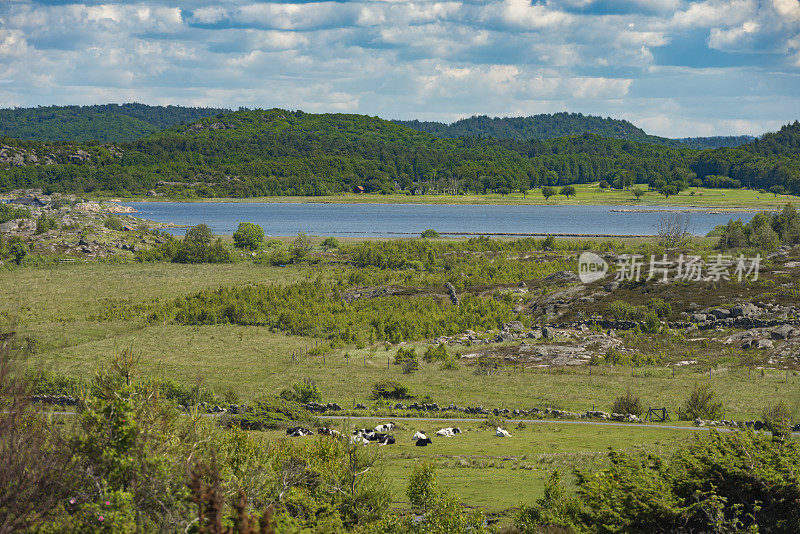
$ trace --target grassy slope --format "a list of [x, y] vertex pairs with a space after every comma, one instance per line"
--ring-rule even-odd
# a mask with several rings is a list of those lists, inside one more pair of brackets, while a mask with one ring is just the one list
[[[430, 394], [436, 402], [518, 408], [551, 406], [579, 412], [594, 407], [608, 411], [614, 399], [629, 387], [643, 396], [643, 403], [676, 409], [696, 382], [708, 380], [707, 368], [678, 371], [674, 380], [665, 366], [635, 369], [603, 367], [588, 377], [588, 369], [567, 369], [562, 372], [532, 371], [517, 374], [510, 367], [493, 376], [476, 376], [468, 366], [455, 371], [440, 371], [437, 364], [422, 364], [421, 372], [403, 376], [396, 365], [387, 370], [389, 351], [350, 350], [350, 362], [345, 360], [343, 351], [323, 357], [300, 356], [300, 364], [291, 363], [291, 352], [304, 352], [319, 340], [281, 335], [261, 327], [152, 325], [145, 322], [142, 311], [153, 302], [211, 287], [257, 282], [286, 283], [317, 275], [310, 269], [262, 267], [244, 263], [222, 266], [80, 264], [6, 271], [0, 284], [0, 306], [8, 320], [16, 321], [18, 334], [38, 340], [38, 351], [29, 363], [80, 375], [90, 373], [96, 365], [121, 347], [131, 347], [142, 356], [142, 367], [147, 374], [158, 373], [192, 385], [199, 377], [220, 393], [232, 387], [246, 399], [264, 393], [276, 393], [288, 385], [308, 377], [316, 380], [327, 399], [347, 405], [368, 401], [370, 384], [386, 376], [406, 382], [418, 396]], [[762, 376], [739, 368], [717, 370], [711, 379], [732, 418], [757, 418], [767, 400], [785, 400], [792, 408], [800, 407], [800, 377], [777, 371]], [[689, 355], [694, 343], [683, 340], [668, 350]], [[661, 345], [652, 350], [665, 350]]]
[[[610, 190], [603, 192], [594, 184], [575, 184], [577, 196], [569, 198], [559, 195], [546, 200], [537, 189], [525, 196], [520, 193], [505, 195], [494, 194], [480, 195], [420, 195], [416, 196], [367, 194], [363, 195], [347, 194], [317, 197], [267, 197], [211, 199], [193, 200], [204, 202], [244, 202], [325, 203], [457, 204], [538, 205], [620, 205], [635, 209], [646, 206], [675, 206], [679, 207], [760, 210], [768, 210], [783, 206], [788, 202], [800, 204], [800, 198], [789, 195], [762, 194], [757, 191], [744, 189], [738, 190], [695, 188], [667, 198], [655, 192], [647, 192], [638, 202], [629, 191]], [[154, 201], [153, 197], [140, 198], [135, 197], [125, 200], [134, 201]], [[173, 199], [158, 199], [166, 202]]]

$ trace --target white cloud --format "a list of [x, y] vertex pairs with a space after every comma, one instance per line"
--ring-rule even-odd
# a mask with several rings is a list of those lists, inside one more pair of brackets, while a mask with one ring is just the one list
[[[478, 113], [509, 115], [567, 110], [630, 118], [659, 134], [724, 133], [800, 116], [800, 2], [789, 0], [494, 0], [483, 1], [391, 0], [326, 1], [306, 3], [219, 0], [215, 2], [164, 0], [118, 1], [45, 5], [36, 1], [0, 2], [0, 94], [0, 105], [137, 101], [219, 106], [277, 106], [318, 111], [349, 111], [389, 117], [453, 119]], [[744, 63], [739, 67], [720, 67], [710, 74], [702, 59], [719, 57], [718, 49]], [[679, 48], [688, 35], [699, 44], [688, 55]], [[758, 61], [740, 53], [762, 52]]]

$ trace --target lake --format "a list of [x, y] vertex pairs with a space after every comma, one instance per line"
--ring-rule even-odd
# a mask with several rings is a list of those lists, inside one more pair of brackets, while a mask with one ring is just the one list
[[[655, 235], [657, 222], [670, 208], [642, 206], [568, 206], [379, 204], [269, 203], [133, 202], [124, 204], [139, 210], [138, 216], [159, 222], [186, 225], [207, 224], [216, 234], [233, 234], [239, 222], [251, 222], [261, 225], [268, 236], [292, 236], [301, 231], [312, 235], [352, 237], [371, 237], [414, 236], [429, 228], [451, 235], [579, 234], [584, 235]], [[737, 217], [747, 222], [755, 212], [734, 212], [714, 213], [695, 211], [689, 213], [691, 234], [704, 235], [714, 227]], [[181, 235], [185, 229], [169, 230]]]

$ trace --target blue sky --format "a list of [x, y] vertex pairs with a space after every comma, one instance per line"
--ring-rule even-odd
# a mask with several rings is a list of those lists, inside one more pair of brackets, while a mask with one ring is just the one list
[[519, 116], [565, 110], [627, 119], [651, 133], [670, 137], [763, 133], [800, 117], [800, 0], [589, 0], [415, 1], [261, 2], [253, 0], [198, 1], [152, 0], [129, 2], [0, 0], [0, 107], [121, 102], [218, 106], [281, 107], [317, 112], [352, 112], [384, 117], [450, 121], [476, 114]]

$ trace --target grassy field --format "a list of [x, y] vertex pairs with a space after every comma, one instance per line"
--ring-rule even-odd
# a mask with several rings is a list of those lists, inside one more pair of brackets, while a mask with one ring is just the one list
[[[436, 403], [514, 408], [551, 407], [575, 411], [593, 409], [610, 410], [614, 398], [630, 388], [648, 405], [677, 410], [695, 383], [710, 380], [725, 405], [729, 417], [741, 419], [758, 417], [765, 403], [783, 400], [796, 411], [800, 411], [800, 376], [782, 371], [751, 372], [738, 366], [716, 368], [710, 378], [707, 365], [676, 369], [675, 379], [666, 365], [635, 368], [602, 366], [594, 369], [589, 377], [589, 368], [529, 369], [524, 373], [507, 366], [491, 376], [475, 375], [471, 366], [445, 371], [436, 364], [421, 363], [421, 371], [405, 376], [396, 365], [386, 365], [393, 353], [381, 347], [337, 350], [320, 357], [305, 354], [321, 340], [275, 333], [264, 327], [230, 326], [187, 326], [147, 323], [146, 314], [153, 304], [204, 288], [255, 282], [286, 283], [316, 276], [316, 270], [308, 267], [261, 267], [246, 263], [224, 265], [126, 264], [117, 265], [92, 263], [12, 270], [3, 273], [0, 306], [6, 321], [16, 322], [18, 335], [34, 341], [30, 364], [85, 377], [117, 350], [131, 348], [140, 355], [143, 373], [172, 378], [190, 385], [199, 380], [219, 393], [234, 389], [245, 400], [261, 394], [273, 394], [307, 377], [316, 381], [327, 401], [335, 401], [346, 406], [369, 401], [371, 384], [385, 377], [405, 382], [418, 398], [428, 394]], [[704, 349], [694, 342], [683, 340], [674, 345], [658, 345], [653, 350], [666, 350], [702, 360]]]
[[[429, 422], [396, 421], [400, 426], [391, 432], [398, 439], [395, 445], [380, 447], [370, 444], [379, 451], [388, 481], [394, 492], [394, 506], [408, 509], [409, 505], [405, 492], [412, 466], [421, 461], [428, 461], [436, 464], [439, 482], [471, 506], [479, 506], [495, 514], [502, 515], [521, 503], [529, 504], [542, 496], [545, 480], [555, 468], [561, 471], [567, 484], [571, 484], [572, 468], [588, 468], [605, 465], [608, 448], [634, 453], [649, 453], [668, 454], [681, 444], [695, 438], [695, 432], [675, 429], [625, 428], [584, 425], [529, 424], [523, 429], [508, 426], [512, 438], [497, 438], [493, 429], [477, 422], [458, 425], [464, 433], [451, 438], [437, 438], [433, 435], [438, 428], [455, 426], [447, 421]], [[416, 430], [425, 430], [434, 443], [427, 447], [416, 447], [410, 438]], [[349, 426], [372, 427], [386, 419], [370, 421], [353, 420]], [[270, 439], [315, 439], [311, 438], [286, 438], [283, 431], [263, 433]], [[347, 431], [347, 423], [335, 420], [329, 426]]]
[[[616, 190], [601, 191], [596, 183], [575, 185], [577, 196], [569, 198], [559, 195], [554, 196], [546, 200], [538, 189], [524, 195], [518, 192], [505, 195], [496, 194], [476, 195], [443, 195], [434, 194], [413, 196], [402, 194], [385, 195], [371, 194], [345, 194], [317, 197], [274, 197], [187, 199], [191, 201], [214, 202], [354, 203], [431, 204], [477, 204], [540, 205], [623, 205], [634, 209], [638, 206], [671, 206], [693, 208], [764, 210], [774, 209], [789, 203], [800, 204], [800, 198], [789, 195], [775, 195], [747, 189], [732, 190], [703, 188], [694, 188], [666, 198], [655, 191], [647, 191], [647, 186], [638, 186], [647, 192], [640, 200], [636, 199], [630, 191]], [[125, 199], [131, 201], [158, 201], [151, 197]], [[172, 199], [161, 199], [168, 202]]]

